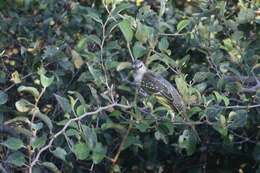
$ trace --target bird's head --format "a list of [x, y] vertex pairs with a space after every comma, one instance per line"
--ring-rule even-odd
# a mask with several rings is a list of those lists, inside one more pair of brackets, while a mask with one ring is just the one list
[[132, 65], [133, 69], [138, 72], [143, 72], [143, 73], [147, 71], [147, 69], [143, 62], [139, 60], [135, 60]]

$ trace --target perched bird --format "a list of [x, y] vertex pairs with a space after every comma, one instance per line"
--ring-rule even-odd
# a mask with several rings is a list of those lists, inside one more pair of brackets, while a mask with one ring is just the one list
[[135, 60], [133, 64], [134, 72], [135, 70], [134, 79], [135, 82], [142, 91], [150, 95], [154, 95], [158, 101], [159, 103], [168, 108], [172, 109], [176, 109], [181, 115], [185, 116], [186, 112], [186, 106], [183, 101], [183, 100], [179, 93], [175, 88], [174, 86], [161, 76], [155, 74], [149, 70], [147, 68], [142, 61], [138, 60]]
[[[133, 63], [134, 75], [134, 80], [137, 85], [145, 94], [154, 95], [158, 102], [169, 109], [170, 110], [176, 110], [180, 113], [184, 120], [189, 120], [187, 116], [187, 109], [185, 104], [181, 96], [175, 87], [169, 82], [161, 76], [155, 74], [146, 67], [143, 62], [139, 60], [135, 60]], [[200, 140], [196, 130], [194, 126], [191, 126], [196, 135], [198, 139], [198, 141]]]

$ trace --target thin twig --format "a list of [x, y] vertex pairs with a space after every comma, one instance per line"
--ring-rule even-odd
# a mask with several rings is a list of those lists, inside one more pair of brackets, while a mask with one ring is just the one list
[[99, 113], [100, 112], [108, 109], [114, 107], [118, 107], [125, 108], [127, 109], [132, 107], [128, 105], [117, 104], [119, 103], [114, 103], [103, 107], [101, 107], [96, 110], [92, 112], [88, 112], [78, 117], [71, 119], [66, 123], [62, 129], [55, 134], [53, 135], [51, 139], [47, 145], [40, 149], [33, 161], [31, 163], [29, 169], [29, 171], [32, 171], [32, 169], [37, 163], [38, 162], [41, 155], [45, 150], [49, 149], [52, 145], [52, 144], [56, 138], [65, 132], [68, 127], [72, 122], [80, 120], [87, 116]]
[[158, 33], [158, 35], [163, 36], [173, 36], [171, 37], [178, 36], [184, 36], [190, 34], [190, 32], [186, 33], [181, 33], [183, 34], [177, 33], [172, 34], [174, 33]]
[[132, 60], [133, 63], [135, 60], [134, 56], [133, 55], [130, 47], [130, 43], [128, 41], [127, 43], [127, 47]]
[[[16, 85], [18, 84], [14, 83], [12, 84], [3, 91], [6, 92], [12, 88]], [[21, 80], [23, 80], [29, 77], [35, 73], [30, 73], [21, 78]]]
[[253, 108], [260, 107], [260, 104], [255, 104], [257, 105], [250, 105], [246, 106], [242, 105], [226, 106], [216, 106], [224, 109], [252, 109]]
[[[130, 120], [129, 124], [126, 134], [125, 134], [119, 147], [115, 156], [112, 160], [112, 165], [114, 166], [117, 162], [120, 155], [126, 142], [130, 132], [133, 126], [133, 121], [132, 123], [133, 117], [131, 117], [131, 122]], [[113, 173], [113, 171], [111, 172]]]

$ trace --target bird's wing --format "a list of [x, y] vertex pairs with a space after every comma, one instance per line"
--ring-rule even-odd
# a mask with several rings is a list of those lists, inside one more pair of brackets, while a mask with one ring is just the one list
[[174, 88], [169, 82], [160, 76], [158, 76], [152, 73], [152, 72], [148, 72], [144, 74], [142, 81], [142, 88], [148, 92], [149, 93], [151, 93], [164, 96], [165, 97], [170, 100], [172, 100], [174, 99], [174, 95], [173, 97], [172, 92]]
[[158, 75], [156, 75], [151, 72], [148, 72], [144, 74], [142, 82], [142, 88], [148, 92], [156, 95], [162, 96], [166, 98], [172, 103], [174, 107], [180, 111], [186, 111], [186, 108], [184, 103], [179, 93], [172, 84], [162, 77]]

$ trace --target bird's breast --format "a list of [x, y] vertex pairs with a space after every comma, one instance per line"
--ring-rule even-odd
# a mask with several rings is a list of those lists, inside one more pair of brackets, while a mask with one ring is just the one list
[[134, 77], [135, 84], [136, 82], [138, 85], [142, 83], [141, 82], [143, 78], [143, 74], [141, 73], [136, 73]]

